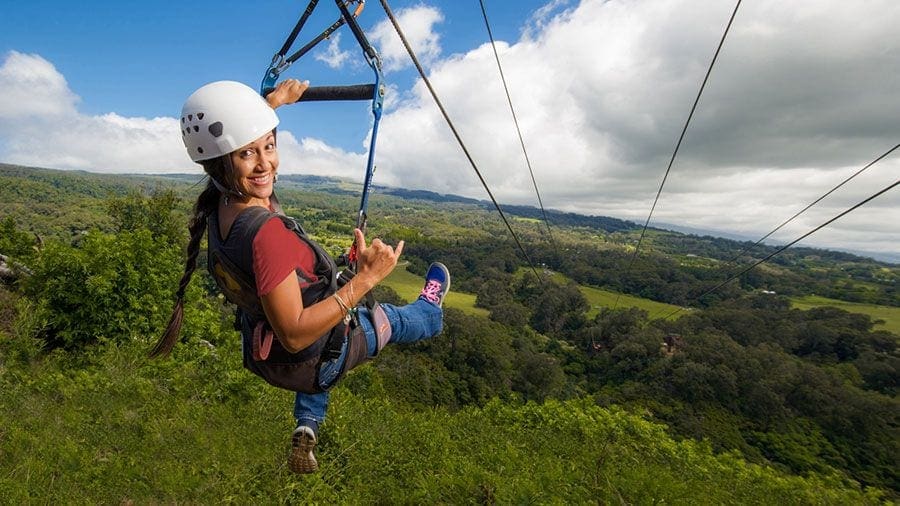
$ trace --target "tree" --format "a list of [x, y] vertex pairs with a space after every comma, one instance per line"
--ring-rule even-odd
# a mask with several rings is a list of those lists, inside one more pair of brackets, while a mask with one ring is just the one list
[[114, 219], [115, 232], [130, 232], [144, 229], [149, 231], [154, 239], [173, 244], [182, 244], [185, 237], [185, 223], [181, 221], [174, 211], [180, 200], [172, 189], [155, 188], [147, 198], [141, 193], [135, 190], [130, 191], [126, 196], [110, 200], [108, 206], [109, 214]]
[[0, 254], [19, 260], [23, 260], [33, 256], [35, 253], [36, 240], [35, 236], [18, 228], [16, 223], [12, 216], [8, 216], [0, 221]]

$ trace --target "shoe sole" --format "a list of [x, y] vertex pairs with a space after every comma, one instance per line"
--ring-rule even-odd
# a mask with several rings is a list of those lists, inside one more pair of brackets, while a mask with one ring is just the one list
[[292, 439], [292, 447], [288, 462], [289, 468], [292, 472], [300, 474], [306, 474], [316, 472], [318, 468], [317, 462], [313, 452], [317, 442], [315, 437], [304, 431], [294, 432]]

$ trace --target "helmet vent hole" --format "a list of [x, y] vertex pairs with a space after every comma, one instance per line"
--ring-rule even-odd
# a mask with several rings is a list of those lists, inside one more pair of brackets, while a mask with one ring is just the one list
[[199, 126], [195, 125], [194, 124], [193, 128], [195, 132], [199, 132]]
[[194, 115], [190, 114], [188, 116], [188, 121], [192, 121], [193, 120], [193, 116]]
[[198, 147], [197, 149], [200, 154], [204, 154], [202, 153], [204, 152], [202, 147]]
[[198, 120], [202, 120], [204, 116], [204, 113], [201, 112], [197, 114], [197, 118]]
[[221, 136], [223, 132], [223, 125], [221, 121], [210, 124], [208, 128], [209, 133], [215, 137]]

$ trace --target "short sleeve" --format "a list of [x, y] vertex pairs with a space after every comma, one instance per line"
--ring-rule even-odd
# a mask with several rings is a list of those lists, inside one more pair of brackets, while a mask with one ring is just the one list
[[[273, 218], [266, 222], [257, 233], [253, 242], [253, 269], [257, 287], [257, 295], [261, 297], [266, 295], [282, 282], [289, 275], [293, 275], [296, 269], [300, 269], [307, 279], [314, 279], [315, 253], [309, 246], [303, 242], [291, 231], [287, 229], [281, 219]], [[301, 283], [301, 289], [306, 284]]]

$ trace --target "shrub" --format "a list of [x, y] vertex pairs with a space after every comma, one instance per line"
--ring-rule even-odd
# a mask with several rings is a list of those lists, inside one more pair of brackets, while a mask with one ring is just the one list
[[[173, 294], [183, 268], [178, 248], [155, 239], [147, 229], [116, 234], [89, 232], [77, 247], [54, 242], [47, 245], [36, 264], [34, 274], [25, 283], [25, 295], [33, 302], [34, 310], [28, 317], [33, 333], [44, 338], [51, 347], [78, 348], [103, 340], [124, 341], [139, 336], [155, 336], [161, 331], [171, 311]], [[209, 334], [221, 327], [220, 317], [210, 303], [202, 300], [199, 288], [192, 288], [188, 295], [185, 336], [192, 333]]]

